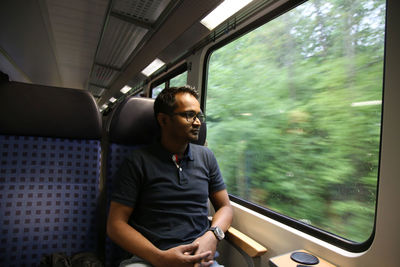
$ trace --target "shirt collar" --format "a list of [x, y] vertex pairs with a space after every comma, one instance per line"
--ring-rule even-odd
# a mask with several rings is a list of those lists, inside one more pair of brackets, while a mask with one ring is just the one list
[[186, 150], [184, 154], [184, 158], [187, 158], [185, 157], [190, 158], [188, 159], [192, 161], [194, 160], [191, 147], [191, 144], [189, 143]]
[[[186, 150], [185, 150], [184, 154], [183, 159], [188, 159], [192, 161], [194, 160], [192, 152], [191, 144], [189, 143]], [[159, 150], [161, 154], [167, 156], [165, 157], [171, 158], [171, 157], [173, 154], [166, 150], [163, 146], [160, 141], [158, 142], [157, 143], [159, 147]]]

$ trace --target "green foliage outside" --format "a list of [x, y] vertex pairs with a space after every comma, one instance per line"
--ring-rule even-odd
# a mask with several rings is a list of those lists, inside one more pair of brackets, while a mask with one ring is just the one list
[[378, 172], [382, 95], [385, 0], [354, 1], [350, 0], [314, 0], [306, 3], [219, 49], [211, 55], [209, 63], [206, 108], [208, 132], [208, 145], [216, 155], [230, 194], [235, 195], [356, 242], [364, 242], [371, 234], [374, 222]]
[[170, 80], [170, 87], [177, 87], [186, 85], [187, 81], [187, 71], [184, 72], [174, 77]]

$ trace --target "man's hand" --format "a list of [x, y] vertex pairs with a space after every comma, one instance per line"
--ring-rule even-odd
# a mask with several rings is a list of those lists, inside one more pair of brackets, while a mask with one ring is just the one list
[[161, 256], [156, 264], [152, 263], [156, 266], [193, 267], [196, 263], [205, 262], [200, 266], [205, 267], [212, 265], [212, 261], [204, 260], [210, 258], [212, 251], [210, 250], [204, 250], [200, 253], [197, 254], [200, 244], [195, 242], [187, 245], [182, 245], [166, 250], [161, 253]]
[[209, 266], [209, 264], [211, 264], [215, 254], [218, 241], [213, 232], [211, 231], [207, 231], [204, 235], [198, 238], [193, 242], [200, 244], [195, 252], [195, 256], [196, 255], [200, 254], [206, 251], [211, 251], [211, 253], [208, 257], [201, 260], [201, 266], [199, 263], [195, 264], [195, 267], [202, 266]]

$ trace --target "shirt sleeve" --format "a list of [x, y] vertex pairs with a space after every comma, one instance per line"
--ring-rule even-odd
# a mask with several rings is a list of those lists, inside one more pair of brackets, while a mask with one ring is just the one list
[[133, 155], [130, 157], [125, 159], [120, 168], [114, 177], [111, 200], [130, 207], [134, 207], [137, 201], [141, 186], [142, 182], [142, 171], [139, 167], [140, 158], [136, 157]]
[[209, 187], [209, 192], [211, 193], [226, 189], [226, 186], [224, 182], [216, 159], [215, 156], [212, 151], [207, 148], [206, 147], [207, 153], [207, 163], [209, 167], [209, 176], [210, 180]]

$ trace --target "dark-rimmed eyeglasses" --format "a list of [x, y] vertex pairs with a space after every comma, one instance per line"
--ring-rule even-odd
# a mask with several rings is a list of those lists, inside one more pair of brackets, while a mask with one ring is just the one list
[[201, 112], [197, 113], [194, 111], [187, 111], [185, 112], [180, 112], [170, 114], [172, 115], [178, 115], [182, 117], [186, 118], [187, 122], [192, 123], [198, 118], [201, 123], [205, 122], [206, 118], [204, 114]]

